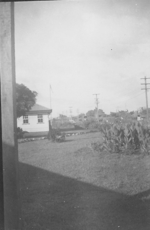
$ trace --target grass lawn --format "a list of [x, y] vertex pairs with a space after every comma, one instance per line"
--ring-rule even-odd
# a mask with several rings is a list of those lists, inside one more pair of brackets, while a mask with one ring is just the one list
[[47, 140], [36, 141], [19, 144], [20, 178], [20, 186], [21, 190], [23, 229], [50, 230], [107, 230], [120, 229], [125, 230], [136, 229], [143, 230], [150, 229], [150, 156], [131, 155], [133, 156], [94, 152], [91, 147], [90, 143], [100, 140], [100, 133], [90, 133], [79, 136], [68, 137], [64, 143], [52, 143]]

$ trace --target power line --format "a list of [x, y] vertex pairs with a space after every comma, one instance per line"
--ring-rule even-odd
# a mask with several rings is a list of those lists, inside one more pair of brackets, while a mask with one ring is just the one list
[[149, 88], [147, 88], [147, 84], [148, 86], [150, 83], [147, 83], [147, 79], [150, 79], [150, 78], [145, 77], [140, 79], [144, 79], [144, 83], [142, 83], [140, 84], [145, 86], [146, 87], [141, 89], [144, 90], [145, 90], [146, 103], [147, 117], [147, 124], [148, 122], [149, 115], [148, 112], [148, 97], [147, 92]]
[[129, 89], [131, 90], [125, 89], [121, 89], [116, 91], [115, 89], [115, 92], [120, 95], [120, 93], [126, 95], [132, 94], [138, 92], [136, 91], [140, 89], [137, 88], [133, 90]]
[[[143, 92], [141, 92], [139, 93], [134, 95], [129, 97], [129, 98], [124, 101], [126, 101], [131, 100], [141, 95]], [[110, 101], [110, 99], [103, 99], [103, 101]], [[122, 102], [118, 103], [121, 104], [122, 104]], [[125, 94], [125, 96], [126, 96], [126, 95]]]
[[[142, 92], [139, 93], [133, 96], [128, 98], [128, 99], [125, 100], [125, 103], [129, 101], [129, 100], [133, 100], [138, 97], [142, 95], [144, 93]], [[119, 102], [118, 105], [120, 107], [121, 107], [123, 102]]]
[[143, 92], [141, 92], [137, 94], [133, 96], [132, 96], [125, 101], [131, 100], [141, 95]]

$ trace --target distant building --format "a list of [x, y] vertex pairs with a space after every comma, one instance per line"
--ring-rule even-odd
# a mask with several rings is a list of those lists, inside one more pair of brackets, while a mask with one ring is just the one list
[[48, 131], [49, 129], [49, 116], [52, 112], [52, 110], [38, 104], [35, 104], [28, 113], [27, 111], [25, 115], [17, 119], [17, 127], [19, 127], [23, 129], [23, 131], [32, 132], [37, 132]]
[[73, 124], [77, 123], [72, 119], [69, 119], [69, 122]]
[[137, 117], [137, 121], [139, 121], [143, 120], [143, 119], [139, 114]]

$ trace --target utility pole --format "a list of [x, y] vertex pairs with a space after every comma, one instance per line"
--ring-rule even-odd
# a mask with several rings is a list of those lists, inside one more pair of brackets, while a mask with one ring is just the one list
[[[52, 111], [51, 112], [48, 116], [48, 124], [49, 128], [48, 137], [49, 141], [52, 137]], [[50, 109], [52, 110], [52, 100], [51, 93], [52, 89], [50, 84], [49, 86], [50, 94]]]
[[70, 117], [72, 120], [72, 107], [68, 107], [70, 108]]
[[[51, 85], [49, 85], [50, 99], [50, 109], [52, 110], [52, 91], [53, 93]], [[51, 113], [49, 116], [49, 120], [53, 121], [52, 120], [52, 111]]]
[[51, 84], [49, 87], [50, 92], [49, 90], [50, 94], [50, 109], [52, 109], [51, 96]]
[[97, 118], [98, 121], [98, 107], [99, 103], [98, 96], [100, 94], [92, 94], [95, 95], [96, 99], [95, 97], [96, 108]]
[[148, 107], [148, 97], [147, 92], [149, 88], [147, 88], [147, 85], [150, 84], [150, 83], [147, 83], [147, 79], [150, 79], [150, 78], [145, 77], [140, 79], [144, 79], [144, 83], [142, 83], [140, 84], [145, 86], [146, 87], [141, 89], [144, 90], [145, 90], [146, 104], [147, 118], [147, 125], [148, 123], [149, 118]]
[[[53, 92], [51, 85], [49, 85], [49, 89], [50, 89], [50, 108], [52, 110], [52, 92]], [[52, 115], [52, 114], [51, 114]], [[51, 116], [52, 117], [52, 116]]]

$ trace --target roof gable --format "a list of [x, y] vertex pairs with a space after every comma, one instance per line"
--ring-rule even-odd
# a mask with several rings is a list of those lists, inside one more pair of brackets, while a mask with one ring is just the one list
[[26, 115], [30, 115], [35, 114], [33, 115], [37, 114], [35, 115], [40, 114], [51, 114], [52, 113], [52, 109], [50, 109], [46, 107], [42, 106], [38, 104], [36, 104], [29, 110], [31, 111], [26, 112]]
[[40, 111], [46, 110], [50, 110], [50, 109], [45, 107], [38, 104], [35, 104], [31, 109], [30, 111], [39, 111], [42, 110]]

